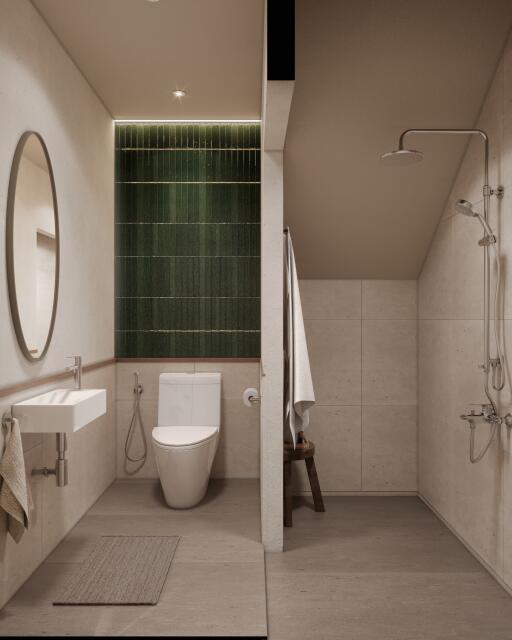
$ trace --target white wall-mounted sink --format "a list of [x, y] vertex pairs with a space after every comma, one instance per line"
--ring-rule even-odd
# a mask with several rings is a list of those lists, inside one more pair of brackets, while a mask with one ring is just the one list
[[106, 389], [55, 389], [48, 392], [20, 402], [13, 405], [13, 416], [19, 420], [21, 433], [72, 433], [80, 429], [97, 418], [106, 413]]

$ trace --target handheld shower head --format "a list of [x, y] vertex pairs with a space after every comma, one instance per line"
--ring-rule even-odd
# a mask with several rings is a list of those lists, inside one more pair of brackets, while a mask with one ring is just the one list
[[454, 206], [455, 211], [466, 216], [476, 218], [478, 219], [489, 239], [494, 238], [493, 242], [496, 242], [495, 238], [494, 233], [492, 229], [486, 219], [479, 213], [473, 209], [473, 205], [469, 201], [462, 199], [458, 199]]
[[469, 201], [462, 199], [458, 199], [454, 206], [456, 212], [470, 217], [479, 217], [479, 214], [473, 210], [473, 205]]
[[404, 166], [416, 164], [423, 160], [423, 153], [417, 150], [400, 148], [381, 155], [381, 160], [390, 165], [397, 166]]

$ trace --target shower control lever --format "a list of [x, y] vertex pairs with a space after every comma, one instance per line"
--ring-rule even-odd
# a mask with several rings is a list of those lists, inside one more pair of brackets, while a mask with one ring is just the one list
[[476, 406], [480, 407], [480, 411], [471, 408], [467, 414], [461, 414], [460, 418], [469, 422], [472, 427], [474, 422], [486, 422], [490, 424], [501, 424], [502, 418], [496, 414], [494, 407], [490, 404], [475, 404], [469, 406]]

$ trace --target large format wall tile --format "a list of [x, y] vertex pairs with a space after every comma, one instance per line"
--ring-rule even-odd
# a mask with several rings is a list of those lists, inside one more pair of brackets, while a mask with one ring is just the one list
[[428, 254], [418, 281], [418, 315], [419, 319], [438, 318], [454, 318], [453, 303], [453, 255], [451, 250], [452, 246], [452, 216], [447, 219], [441, 221], [437, 228]]
[[362, 348], [363, 366], [362, 389], [363, 404], [372, 405], [413, 405], [417, 403], [416, 362], [416, 320], [363, 320]]
[[[134, 411], [134, 404], [132, 400], [121, 400], [117, 401], [116, 424], [116, 436], [117, 440], [116, 447], [116, 472], [117, 478], [158, 478], [152, 439], [152, 431], [157, 425], [158, 406], [157, 399], [141, 399], [140, 404], [140, 411], [147, 447], [147, 457], [143, 466], [139, 469], [140, 463], [133, 463], [126, 459], [125, 448], [129, 430]], [[140, 427], [140, 422], [137, 418], [129, 448], [129, 454], [132, 459], [141, 457], [144, 450]]]
[[[363, 484], [359, 478], [357, 487], [352, 473], [345, 475], [339, 471], [336, 455], [345, 456], [337, 439], [332, 439], [332, 450], [323, 460], [321, 476], [327, 475], [330, 491], [416, 491], [416, 349], [417, 281], [337, 280], [305, 280], [300, 283], [309, 353], [317, 405], [311, 411], [312, 426], [306, 431], [320, 449], [326, 446], [327, 433], [317, 421], [325, 416], [329, 425], [336, 421], [336, 409], [349, 405], [364, 413], [368, 405], [364, 427], [352, 425], [350, 452], [358, 439], [357, 464], [362, 464]], [[383, 421], [370, 417], [381, 411]], [[302, 483], [301, 490], [307, 490], [307, 484]]]
[[[451, 294], [452, 300], [453, 318], [468, 319], [476, 319], [483, 318], [483, 252], [482, 247], [478, 246], [478, 241], [482, 238], [483, 230], [478, 220], [461, 215], [455, 215], [452, 220], [452, 266], [451, 277], [453, 281]], [[475, 205], [476, 210], [482, 212], [482, 205]]]
[[212, 470], [212, 478], [258, 478], [260, 474], [260, 427], [259, 412], [257, 408], [249, 409], [238, 399], [224, 399], [222, 403], [222, 422], [219, 437], [219, 443]]
[[[315, 461], [322, 491], [361, 491], [361, 406], [318, 406], [311, 410], [311, 424], [307, 431], [308, 435], [316, 444]], [[304, 463], [298, 462], [293, 466], [295, 488], [299, 491], [309, 491], [309, 483]]]
[[259, 222], [260, 174], [260, 125], [254, 124], [162, 124], [116, 125], [116, 355], [124, 357], [258, 357], [260, 350], [260, 226]]
[[133, 392], [135, 379], [134, 374], [136, 371], [139, 375], [139, 383], [143, 386], [142, 400], [158, 400], [159, 379], [160, 373], [182, 373], [186, 372], [191, 373], [195, 371], [195, 362], [125, 362], [117, 363], [116, 368], [117, 372], [116, 379], [116, 400], [133, 400]]
[[419, 372], [418, 389], [419, 400], [418, 417], [419, 491], [434, 507], [447, 516], [451, 505], [451, 469], [449, 459], [453, 437], [454, 403], [452, 396], [446, 390], [453, 388], [453, 339], [452, 322], [447, 320], [420, 320], [418, 339], [418, 368]]
[[195, 372], [219, 372], [222, 376], [222, 397], [226, 399], [239, 401], [241, 403], [244, 390], [250, 387], [259, 388], [260, 376], [260, 362], [234, 362], [224, 361], [222, 362], [197, 362], [195, 365]]
[[417, 487], [417, 459], [417, 443], [416, 406], [363, 406], [362, 423], [362, 489], [366, 491], [415, 491]]
[[361, 280], [300, 280], [300, 290], [303, 315], [305, 319], [356, 319], [361, 318]]
[[359, 404], [361, 399], [361, 320], [306, 320], [305, 324], [316, 399], [319, 404]]
[[416, 298], [417, 284], [417, 280], [362, 280], [362, 319], [417, 319], [417, 303]]

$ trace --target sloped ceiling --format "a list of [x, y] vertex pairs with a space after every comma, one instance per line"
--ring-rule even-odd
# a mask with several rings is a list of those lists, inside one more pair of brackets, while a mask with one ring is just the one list
[[[261, 110], [261, 89], [264, 0], [54, 0], [31, 0], [111, 113], [116, 118], [151, 119], [259, 119]], [[186, 89], [187, 97], [180, 101], [173, 97], [171, 91], [176, 88]]]
[[396, 148], [399, 132], [410, 127], [473, 127], [502, 52], [512, 20], [512, 1], [502, 0], [296, 0], [296, 84], [285, 150], [285, 220], [292, 230], [299, 273], [301, 278], [417, 278], [466, 146], [465, 138], [415, 138], [413, 147], [425, 150], [425, 160], [417, 166], [400, 168], [384, 166], [379, 160], [380, 153]]

